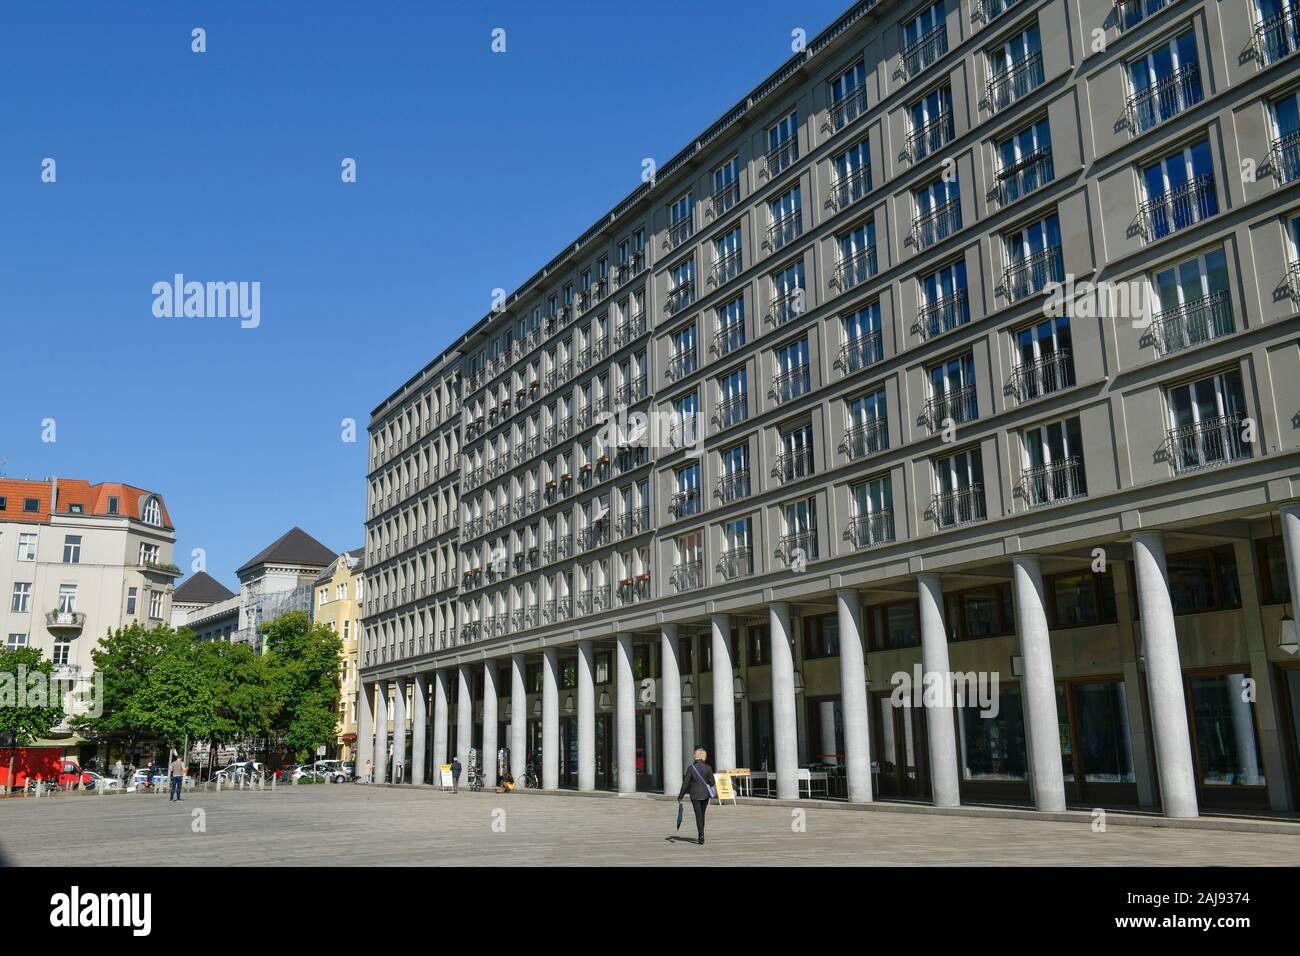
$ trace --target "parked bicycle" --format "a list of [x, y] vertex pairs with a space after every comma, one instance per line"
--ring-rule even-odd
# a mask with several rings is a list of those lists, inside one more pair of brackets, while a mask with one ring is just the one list
[[526, 765], [523, 777], [523, 786], [532, 789], [540, 789], [540, 781], [538, 777], [534, 763], [530, 760]]

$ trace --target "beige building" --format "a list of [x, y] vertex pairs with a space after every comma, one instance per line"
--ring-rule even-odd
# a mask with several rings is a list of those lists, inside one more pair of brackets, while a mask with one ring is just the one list
[[532, 761], [545, 788], [675, 789], [691, 746], [704, 743], [718, 767], [751, 769], [753, 785], [787, 797], [810, 790], [852, 800], [1017, 801], [1041, 807], [1142, 806], [1191, 817], [1202, 808], [1294, 810], [1300, 800], [1300, 672], [1291, 597], [1300, 585], [1300, 15], [1274, 0], [865, 0], [852, 6], [506, 300], [372, 412], [359, 755], [393, 706], [413, 727], [391, 743], [417, 780], [450, 753], [506, 749], [516, 777]]
[[314, 622], [327, 625], [340, 636], [343, 646], [340, 666], [341, 686], [336, 747], [333, 756], [346, 760], [354, 759], [356, 735], [356, 718], [358, 683], [358, 651], [360, 643], [362, 607], [364, 588], [364, 548], [340, 554], [315, 580], [313, 585], [312, 614]]

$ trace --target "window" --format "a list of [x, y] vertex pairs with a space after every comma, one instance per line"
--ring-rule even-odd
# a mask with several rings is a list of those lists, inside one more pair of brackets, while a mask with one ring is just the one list
[[1117, 13], [1119, 17], [1121, 29], [1126, 30], [1130, 29], [1147, 17], [1152, 15], [1165, 7], [1169, 0], [1116, 0]]
[[35, 513], [39, 512], [39, 500], [35, 498], [24, 498], [23, 511], [26, 513]]
[[693, 233], [693, 198], [692, 193], [688, 192], [669, 206], [669, 219], [668, 240], [670, 248], [675, 248], [690, 238]]
[[913, 191], [915, 210], [911, 238], [913, 245], [922, 250], [950, 236], [962, 227], [959, 181], [955, 175], [951, 179], [941, 178]]
[[1069, 320], [1067, 316], [1060, 316], [1021, 329], [1015, 333], [1015, 368], [1013, 388], [1021, 402], [1029, 401], [1074, 385], [1074, 377]]
[[7, 651], [13, 651], [28, 646], [28, 635], [24, 633], [10, 633], [7, 638], [6, 647]]
[[768, 317], [775, 325], [779, 326], [791, 321], [805, 310], [805, 276], [804, 261], [800, 259], [785, 269], [772, 276], [773, 292], [772, 305]]
[[1087, 496], [1086, 477], [1079, 419], [1073, 417], [1062, 421], [1058, 421], [1028, 429], [1023, 434], [1024, 457], [1023, 462], [1022, 492], [1030, 508]]
[[1292, 0], [1255, 0], [1257, 23], [1255, 27], [1255, 44], [1258, 56], [1264, 65], [1270, 65], [1300, 49], [1300, 7]]
[[712, 208], [715, 216], [721, 216], [740, 201], [739, 160], [734, 157], [713, 171], [713, 181]]
[[884, 475], [853, 484], [850, 488], [850, 498], [852, 514], [846, 533], [847, 538], [857, 549], [894, 541], [895, 535], [892, 508], [892, 482], [890, 476]]
[[676, 563], [672, 578], [672, 582], [679, 591], [695, 589], [703, 586], [702, 547], [702, 534], [698, 531], [678, 537], [675, 542]]
[[929, 339], [968, 323], [970, 319], [966, 265], [964, 259], [945, 265], [919, 280], [920, 308], [917, 325], [917, 331], [922, 339]]
[[1059, 218], [1054, 214], [1038, 222], [1015, 230], [1004, 236], [1004, 253], [1006, 264], [1004, 276], [1003, 293], [1013, 302], [1044, 291], [1049, 283], [1064, 281], [1064, 273]]
[[162, 526], [162, 514], [159, 501], [156, 497], [150, 496], [144, 502], [141, 508], [141, 519], [144, 523], [156, 526]]
[[163, 593], [160, 591], [150, 591], [150, 618], [156, 620], [161, 619], [163, 615]]
[[1044, 82], [1044, 75], [1039, 28], [1035, 25], [993, 49], [986, 51], [986, 63], [989, 77], [986, 97], [988, 108], [995, 113], [1002, 110], [1025, 96]]
[[775, 367], [771, 397], [779, 404], [793, 400], [811, 390], [811, 378], [809, 356], [809, 345], [807, 337], [803, 337], [793, 342], [778, 348], [774, 351]]
[[670, 426], [669, 441], [674, 448], [683, 448], [696, 443], [702, 437], [699, 427], [699, 402], [698, 393], [694, 391], [673, 401], [673, 416]]
[[720, 287], [739, 275], [743, 266], [742, 260], [741, 227], [738, 226], [718, 237], [714, 243], [714, 264], [711, 278], [715, 286]]
[[1140, 215], [1145, 237], [1151, 242], [1193, 225], [1218, 213], [1217, 196], [1212, 159], [1208, 140], [1202, 140], [1182, 150], [1143, 167], [1141, 171], [1143, 198]]
[[750, 478], [748, 448], [748, 442], [730, 447], [723, 451], [721, 457], [721, 476], [716, 494], [725, 503], [747, 497], [750, 493]]
[[846, 430], [843, 448], [849, 459], [853, 460], [888, 449], [889, 445], [886, 398], [884, 386], [867, 393], [846, 400]]
[[811, 422], [783, 431], [780, 436], [779, 451], [776, 464], [776, 477], [783, 482], [788, 482], [802, 479], [814, 474], [814, 450], [813, 431]]
[[787, 564], [795, 568], [800, 568], [805, 561], [818, 559], [817, 515], [816, 498], [811, 497], [784, 505], [783, 512], [785, 532], [781, 540], [780, 555]]
[[71, 614], [76, 612], [76, 598], [77, 588], [75, 584], [62, 584], [59, 586], [57, 610], [61, 614]]
[[1273, 128], [1273, 139], [1270, 152], [1269, 168], [1282, 185], [1300, 179], [1300, 91], [1291, 91], [1282, 97], [1272, 101], [1270, 111]]
[[724, 523], [722, 530], [723, 549], [719, 564], [719, 571], [725, 579], [732, 579], [747, 576], [753, 574], [752, 531], [752, 519], [747, 516]]
[[747, 377], [747, 369], [743, 365], [718, 379], [719, 400], [714, 419], [719, 428], [727, 428], [746, 420], [748, 416]]
[[831, 188], [831, 199], [836, 209], [843, 209], [866, 196], [872, 190], [871, 167], [868, 140], [864, 139], [834, 157], [833, 162], [834, 173]]
[[793, 111], [768, 131], [767, 171], [770, 177], [775, 177], [794, 163], [799, 157], [798, 140], [798, 111]]
[[915, 77], [947, 52], [948, 48], [945, 15], [945, 0], [939, 0], [903, 25], [903, 41], [902, 64], [905, 75], [910, 78]]
[[977, 395], [973, 353], [964, 353], [932, 367], [928, 371], [930, 386], [930, 397], [926, 404], [925, 415], [932, 431], [940, 431], [948, 421], [958, 424], [978, 419]]
[[946, 85], [934, 90], [911, 105], [909, 109], [910, 128], [907, 140], [907, 150], [909, 158], [914, 163], [939, 150], [954, 138], [955, 132], [951, 88]]
[[828, 614], [802, 618], [804, 660], [836, 657], [839, 653], [838, 616], [833, 614]]
[[159, 560], [159, 546], [155, 544], [145, 543], [141, 543], [139, 551], [139, 563], [142, 565], [150, 565], [157, 564]]
[[23, 532], [18, 535], [18, 544], [17, 561], [36, 561], [37, 537], [37, 533], [27, 533]]
[[881, 318], [879, 301], [873, 301], [855, 311], [841, 317], [842, 344], [837, 364], [848, 374], [852, 374], [883, 360], [883, 346], [881, 334]]
[[983, 489], [982, 456], [980, 448], [972, 448], [936, 460], [934, 465], [935, 479], [935, 495], [931, 508], [933, 519], [940, 528], [948, 528], [985, 519], [985, 499]]
[[1249, 686], [1249, 674], [1244, 673], [1187, 676], [1187, 696], [1192, 718], [1199, 783], [1203, 786], [1224, 787], [1264, 787], [1266, 781], [1259, 749], [1255, 704], [1246, 702], [1245, 688]]
[[1209, 550], [1169, 555], [1166, 560], [1168, 586], [1171, 603], [1175, 614], [1184, 614], [1241, 608], [1241, 599], [1235, 555], [1232, 545]]
[[677, 381], [698, 369], [698, 354], [696, 338], [696, 324], [692, 322], [671, 333], [670, 342], [670, 355], [667, 367], [667, 376], [672, 381]]
[[959, 694], [956, 708], [963, 782], [1000, 783], [1011, 781], [1026, 781], [1028, 777], [1026, 734], [1023, 717], [1020, 686], [1001, 685], [993, 716], [983, 717], [979, 705], [972, 705]]
[[830, 118], [833, 129], [839, 131], [854, 121], [866, 111], [866, 77], [865, 62], [859, 61], [830, 82], [831, 94]]
[[52, 655], [52, 663], [57, 667], [67, 667], [70, 662], [70, 657], [71, 639], [65, 636], [55, 637]]
[[695, 299], [695, 264], [693, 256], [680, 262], [669, 270], [669, 282], [668, 295], [666, 301], [666, 309], [670, 314], [674, 314], [690, 305]]
[[778, 250], [802, 234], [801, 198], [800, 187], [796, 185], [769, 204], [771, 223], [769, 229], [769, 244], [773, 250]]
[[17, 613], [25, 613], [30, 612], [31, 584], [20, 582], [14, 584], [13, 589], [11, 605], [11, 611]]
[[701, 470], [699, 461], [675, 470], [674, 491], [671, 502], [671, 509], [675, 517], [682, 518], [699, 513], [702, 508], [700, 489]]
[[1044, 581], [1047, 600], [1050, 625], [1053, 629], [1116, 623], [1117, 619], [1113, 580], [1109, 573], [1099, 574], [1088, 571], [1081, 571], [1048, 576]]
[[63, 563], [68, 564], [76, 564], [80, 563], [81, 546], [82, 538], [80, 535], [65, 535], [63, 554]]
[[919, 606], [917, 600], [907, 600], [869, 607], [866, 616], [868, 636], [872, 650], [886, 650], [920, 646]]
[[952, 641], [969, 640], [1014, 634], [1015, 628], [1010, 582], [951, 593], [945, 596], [946, 617], [950, 632], [949, 636]]
[[1054, 172], [1049, 121], [1045, 118], [1000, 141], [996, 147], [998, 165], [997, 182], [997, 195], [999, 203], [1004, 207], [1054, 180]]
[[136, 587], [129, 587], [127, 592], [126, 615], [135, 615], [136, 613], [138, 590]]
[[1228, 274], [1225, 252], [1220, 248], [1155, 272], [1151, 279], [1154, 312], [1150, 336], [1157, 350], [1165, 354], [1196, 346], [1234, 332], [1234, 322], [1228, 290]]
[[328, 602], [328, 587], [322, 587], [318, 592], [318, 606], [322, 606]]
[[4, 496], [0, 496], [0, 511], [7, 511], [7, 498]]
[[746, 340], [744, 309], [744, 295], [736, 297], [719, 308], [717, 312], [718, 329], [714, 351], [721, 357], [744, 345]]
[[1232, 369], [1213, 376], [1166, 388], [1170, 427], [1166, 446], [1169, 459], [1177, 474], [1251, 457], [1250, 445], [1242, 440], [1243, 420], [1246, 412], [1244, 391], [1240, 369]]
[[876, 274], [877, 269], [876, 242], [874, 221], [868, 221], [837, 237], [839, 257], [833, 282], [843, 291], [859, 285]]
[[1127, 68], [1130, 90], [1127, 106], [1127, 118], [1130, 129], [1135, 133], [1142, 133], [1169, 119], [1201, 101], [1203, 94], [1195, 38], [1191, 29], [1141, 56], [1129, 61]]

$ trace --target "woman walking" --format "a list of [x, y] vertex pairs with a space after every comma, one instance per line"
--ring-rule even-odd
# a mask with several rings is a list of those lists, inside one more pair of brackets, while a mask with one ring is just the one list
[[685, 772], [679, 797], [680, 802], [689, 792], [694, 812], [698, 834], [698, 844], [704, 845], [705, 812], [710, 800], [716, 795], [714, 771], [706, 762], [707, 754], [703, 748], [697, 748], [693, 755], [694, 759]]

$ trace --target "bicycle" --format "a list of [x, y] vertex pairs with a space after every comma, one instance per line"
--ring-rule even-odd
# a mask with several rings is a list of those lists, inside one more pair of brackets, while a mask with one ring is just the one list
[[526, 765], [522, 783], [524, 787], [531, 789], [540, 789], [540, 782], [533, 762], [529, 761]]
[[473, 792], [478, 792], [483, 790], [483, 773], [475, 766], [471, 765], [468, 772], [468, 789]]

